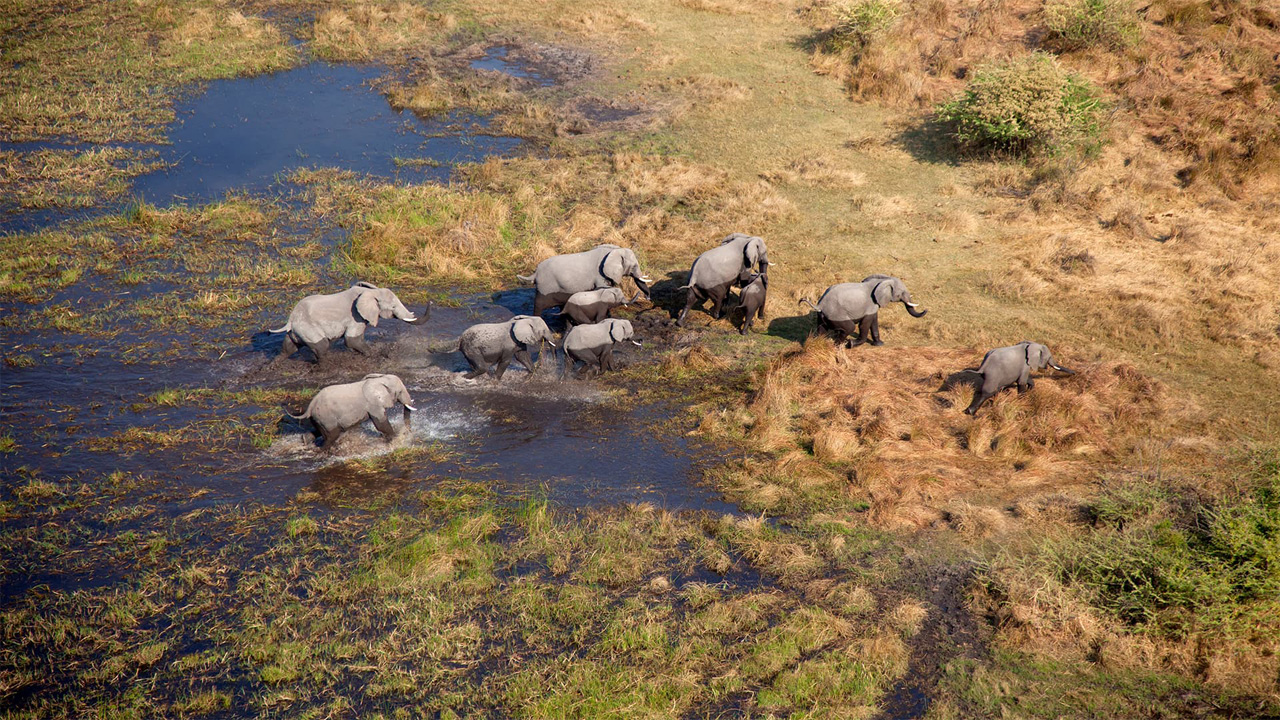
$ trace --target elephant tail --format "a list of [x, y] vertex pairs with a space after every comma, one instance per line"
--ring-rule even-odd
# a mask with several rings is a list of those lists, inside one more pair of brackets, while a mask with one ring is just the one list
[[814, 311], [818, 311], [818, 309], [807, 297], [803, 297], [798, 301], [797, 305], [806, 304]]
[[536, 277], [536, 271], [527, 276], [517, 274], [516, 277], [522, 282], [526, 284], [534, 284]]
[[269, 330], [268, 332], [273, 333], [282, 333], [289, 332], [292, 328], [291, 320], [281, 327], [281, 328]]
[[285, 410], [285, 414], [291, 418], [297, 421], [305, 421], [310, 419], [311, 415], [310, 410], [310, 406], [300, 415], [295, 415]]

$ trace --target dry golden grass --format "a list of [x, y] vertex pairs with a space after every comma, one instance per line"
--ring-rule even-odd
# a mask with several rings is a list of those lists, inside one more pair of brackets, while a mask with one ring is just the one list
[[[981, 537], [1002, 531], [1013, 520], [992, 509], [1012, 499], [1090, 482], [1101, 466], [1127, 461], [1144, 438], [1195, 419], [1196, 409], [1174, 399], [1162, 385], [1124, 364], [1076, 359], [1069, 348], [1054, 348], [1061, 361], [1080, 370], [1076, 377], [1041, 380], [1030, 394], [1002, 393], [973, 419], [961, 413], [973, 393], [968, 384], [945, 387], [953, 373], [978, 365], [983, 351], [916, 347], [907, 352], [891, 349], [839, 349], [826, 338], [815, 338], [804, 349], [780, 356], [758, 379], [756, 394], [739, 420], [748, 442], [774, 453], [774, 459], [730, 477], [733, 496], [753, 507], [783, 510], [801, 505], [814, 493], [843, 497], [847, 503], [867, 498], [871, 521], [890, 527], [917, 527], [947, 521], [965, 534]], [[734, 419], [722, 416], [708, 418], [705, 427], [721, 427]]]
[[319, 57], [331, 60], [368, 60], [375, 57], [393, 57], [412, 47], [426, 47], [440, 35], [456, 27], [457, 21], [452, 15], [433, 12], [421, 6], [406, 2], [391, 3], [360, 3], [345, 7], [324, 9], [317, 14], [311, 28], [311, 51]]
[[836, 189], [850, 189], [862, 186], [866, 183], [865, 175], [859, 171], [837, 165], [833, 160], [819, 156], [806, 156], [787, 162], [779, 169], [761, 173], [761, 177], [771, 182], [815, 186]]

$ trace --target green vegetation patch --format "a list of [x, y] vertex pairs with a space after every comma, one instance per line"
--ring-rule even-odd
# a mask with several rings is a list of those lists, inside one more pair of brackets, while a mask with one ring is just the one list
[[1070, 50], [1099, 46], [1121, 49], [1135, 45], [1141, 37], [1135, 8], [1129, 0], [1050, 0], [1044, 7], [1045, 22], [1049, 32], [1048, 40], [1058, 48]]
[[956, 139], [962, 146], [977, 150], [992, 150], [1027, 156], [1052, 155], [1068, 152], [1087, 152], [1099, 143], [1104, 104], [1098, 92], [1088, 81], [1064, 68], [1050, 55], [1038, 52], [1024, 57], [987, 65], [976, 70], [964, 91], [955, 99], [938, 107], [937, 118], [951, 124]]

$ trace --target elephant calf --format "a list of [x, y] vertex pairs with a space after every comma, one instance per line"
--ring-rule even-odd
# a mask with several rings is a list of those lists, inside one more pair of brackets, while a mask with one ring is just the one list
[[370, 420], [389, 443], [394, 438], [394, 431], [387, 417], [388, 411], [398, 403], [403, 404], [405, 427], [410, 425], [410, 412], [416, 410], [404, 384], [398, 376], [387, 374], [369, 374], [357, 382], [327, 386], [314, 395], [303, 415], [288, 415], [298, 421], [310, 420], [316, 434], [323, 436], [323, 447], [330, 452], [344, 431]]
[[412, 324], [419, 324], [430, 318], [430, 303], [420, 317], [409, 310], [391, 290], [365, 282], [358, 282], [347, 290], [332, 294], [307, 296], [294, 307], [285, 326], [269, 332], [285, 334], [280, 357], [290, 357], [302, 343], [312, 350], [318, 361], [323, 359], [333, 341], [344, 337], [348, 347], [367, 356], [372, 351], [363, 336], [367, 325], [376, 327], [380, 318], [398, 318]]
[[640, 291], [629, 301], [620, 288], [613, 287], [599, 290], [578, 292], [571, 296], [566, 302], [561, 312], [570, 326], [577, 324], [594, 324], [610, 318], [612, 309], [620, 305], [627, 306], [641, 297]]
[[576, 367], [577, 362], [585, 363], [585, 370], [594, 364], [600, 372], [613, 369], [612, 356], [614, 347], [617, 343], [629, 341], [638, 346], [642, 344], [633, 338], [634, 333], [632, 325], [628, 320], [609, 319], [600, 323], [574, 326], [564, 337], [563, 342], [566, 358], [565, 374]]
[[468, 379], [474, 379], [488, 372], [500, 381], [513, 357], [532, 373], [534, 366], [529, 353], [530, 346], [546, 341], [554, 348], [553, 335], [543, 319], [539, 317], [521, 315], [500, 323], [489, 323], [474, 325], [462, 333], [459, 343], [459, 348], [472, 368], [471, 372], [464, 376]]
[[1070, 374], [1074, 372], [1056, 364], [1048, 348], [1042, 344], [1026, 341], [1017, 345], [993, 349], [986, 354], [980, 366], [974, 372], [981, 376], [982, 381], [965, 413], [974, 416], [979, 408], [1003, 389], [1016, 385], [1020, 394], [1034, 387], [1034, 381], [1030, 374], [1034, 370], [1042, 370], [1048, 367]]
[[741, 335], [747, 335], [756, 317], [764, 319], [764, 308], [766, 300], [768, 277], [766, 273], [755, 273], [741, 291], [740, 300], [740, 306], [744, 313], [743, 324], [740, 331]]
[[902, 302], [911, 316], [918, 318], [927, 314], [928, 310], [917, 310], [918, 306], [911, 301], [911, 294], [899, 278], [876, 274], [872, 275], [857, 283], [844, 283], [831, 286], [824, 293], [815, 307], [807, 298], [800, 301], [818, 312], [819, 327], [834, 332], [838, 343], [853, 335], [856, 327], [856, 339], [846, 340], [846, 347], [852, 347], [868, 341], [875, 346], [881, 346], [878, 322], [878, 311], [885, 305], [892, 302]]

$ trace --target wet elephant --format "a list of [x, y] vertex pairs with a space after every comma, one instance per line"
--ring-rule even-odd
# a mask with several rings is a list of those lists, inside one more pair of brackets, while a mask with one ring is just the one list
[[369, 374], [357, 382], [327, 386], [315, 395], [302, 415], [288, 414], [295, 420], [311, 422], [316, 433], [323, 436], [323, 448], [331, 451], [343, 432], [371, 419], [375, 426], [389, 443], [394, 437], [394, 431], [387, 417], [388, 411], [398, 403], [403, 404], [405, 427], [410, 425], [410, 412], [416, 409], [405, 386], [398, 376], [387, 374]]
[[307, 296], [295, 305], [285, 325], [269, 332], [285, 334], [280, 357], [290, 357], [303, 343], [312, 350], [318, 361], [323, 359], [333, 341], [343, 337], [348, 347], [364, 355], [371, 354], [371, 349], [363, 337], [367, 326], [377, 326], [379, 319], [397, 318], [413, 324], [420, 324], [430, 318], [430, 303], [420, 317], [410, 311], [392, 291], [366, 282], [358, 282], [349, 289], [333, 294]]
[[563, 305], [574, 293], [617, 287], [624, 277], [631, 277], [647, 299], [650, 293], [648, 284], [653, 281], [641, 272], [637, 258], [633, 250], [610, 244], [603, 244], [584, 252], [554, 256], [539, 263], [534, 272], [528, 276], [516, 275], [522, 282], [535, 284], [536, 290], [534, 314], [539, 315], [547, 308]]

